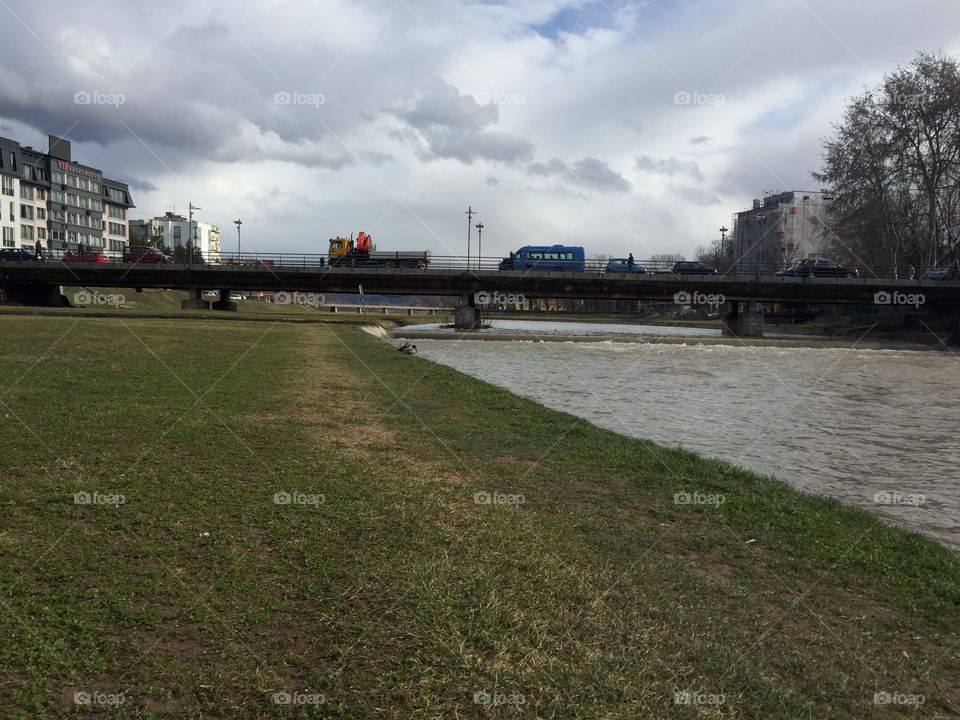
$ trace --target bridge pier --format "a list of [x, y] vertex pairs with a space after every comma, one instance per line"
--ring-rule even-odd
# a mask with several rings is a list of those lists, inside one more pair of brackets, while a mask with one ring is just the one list
[[460, 302], [455, 309], [454, 316], [454, 326], [456, 330], [474, 330], [481, 328], [481, 314], [480, 309], [476, 307], [473, 293], [468, 293], [461, 296]]
[[9, 303], [45, 307], [60, 307], [70, 304], [61, 293], [59, 285], [5, 284], [0, 287], [0, 303]]
[[757, 303], [751, 302], [742, 303], [736, 302], [730, 302], [730, 310], [725, 316], [723, 320], [722, 334], [726, 336], [743, 337], [762, 337], [764, 333], [763, 315], [757, 311]]
[[238, 308], [237, 303], [230, 299], [230, 289], [221, 289], [219, 292], [219, 299], [212, 303], [212, 308], [216, 310], [236, 312]]
[[185, 310], [198, 309], [209, 310], [209, 302], [202, 300], [202, 289], [198, 288], [194, 288], [190, 290], [190, 298], [181, 301], [181, 309]]

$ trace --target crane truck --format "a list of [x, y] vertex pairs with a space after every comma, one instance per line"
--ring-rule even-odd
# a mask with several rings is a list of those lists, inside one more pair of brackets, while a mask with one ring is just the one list
[[378, 251], [373, 243], [370, 234], [360, 231], [355, 242], [353, 238], [336, 237], [329, 240], [329, 266], [351, 267], [408, 268], [428, 268], [432, 254], [427, 250], [417, 251]]

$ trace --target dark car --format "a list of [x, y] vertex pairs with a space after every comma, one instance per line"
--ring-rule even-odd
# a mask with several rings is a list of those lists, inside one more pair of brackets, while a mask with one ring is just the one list
[[130, 246], [123, 251], [122, 261], [126, 263], [131, 262], [139, 264], [152, 264], [172, 262], [172, 259], [157, 248], [150, 246]]
[[83, 256], [73, 251], [68, 251], [62, 258], [63, 262], [68, 263], [91, 263], [106, 264], [110, 261], [98, 250], [84, 250]]
[[44, 262], [45, 258], [41, 255], [37, 255], [35, 251], [27, 248], [17, 248], [15, 249], [4, 249], [0, 250], [0, 261], [38, 262]]
[[808, 258], [785, 270], [776, 272], [775, 276], [781, 277], [785, 276], [808, 277], [845, 277], [850, 278], [859, 276], [859, 271], [855, 268], [848, 267], [827, 258]]
[[703, 263], [695, 261], [679, 261], [674, 264], [673, 269], [673, 273], [678, 274], [717, 274], [717, 270]]
[[953, 267], [942, 267], [928, 270], [921, 277], [921, 279], [938, 280], [960, 280], [960, 271]]
[[639, 274], [646, 273], [646, 268], [642, 265], [635, 262], [631, 264], [627, 258], [614, 258], [609, 260], [605, 268], [605, 272], [610, 273], [635, 273]]

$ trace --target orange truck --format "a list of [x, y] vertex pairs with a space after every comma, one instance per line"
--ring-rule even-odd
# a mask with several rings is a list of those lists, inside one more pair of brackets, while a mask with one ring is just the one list
[[431, 257], [429, 250], [417, 251], [378, 251], [369, 234], [361, 231], [356, 238], [335, 237], [330, 239], [328, 257], [330, 266], [400, 268], [428, 268]]

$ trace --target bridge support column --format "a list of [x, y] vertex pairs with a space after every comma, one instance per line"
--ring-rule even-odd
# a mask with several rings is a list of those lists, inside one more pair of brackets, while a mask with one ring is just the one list
[[461, 297], [460, 302], [454, 312], [454, 327], [458, 330], [474, 330], [481, 328], [481, 314], [480, 309], [476, 307], [475, 302], [474, 294], [466, 294]]
[[763, 315], [758, 312], [757, 304], [752, 302], [743, 303], [730, 302], [730, 310], [724, 317], [722, 330], [723, 336], [750, 337], [762, 337], [764, 333], [763, 322]]
[[209, 309], [209, 302], [202, 300], [202, 290], [199, 288], [194, 288], [190, 290], [190, 298], [181, 301], [181, 309], [185, 310], [198, 309]]
[[55, 285], [32, 285], [7, 284], [0, 287], [0, 303], [6, 304], [10, 303], [24, 305], [46, 307], [61, 307], [65, 305], [70, 306], [69, 300], [60, 291], [60, 287]]
[[224, 311], [231, 311], [236, 312], [238, 308], [237, 303], [230, 299], [230, 289], [221, 289], [219, 292], [219, 299], [212, 304], [213, 309]]

